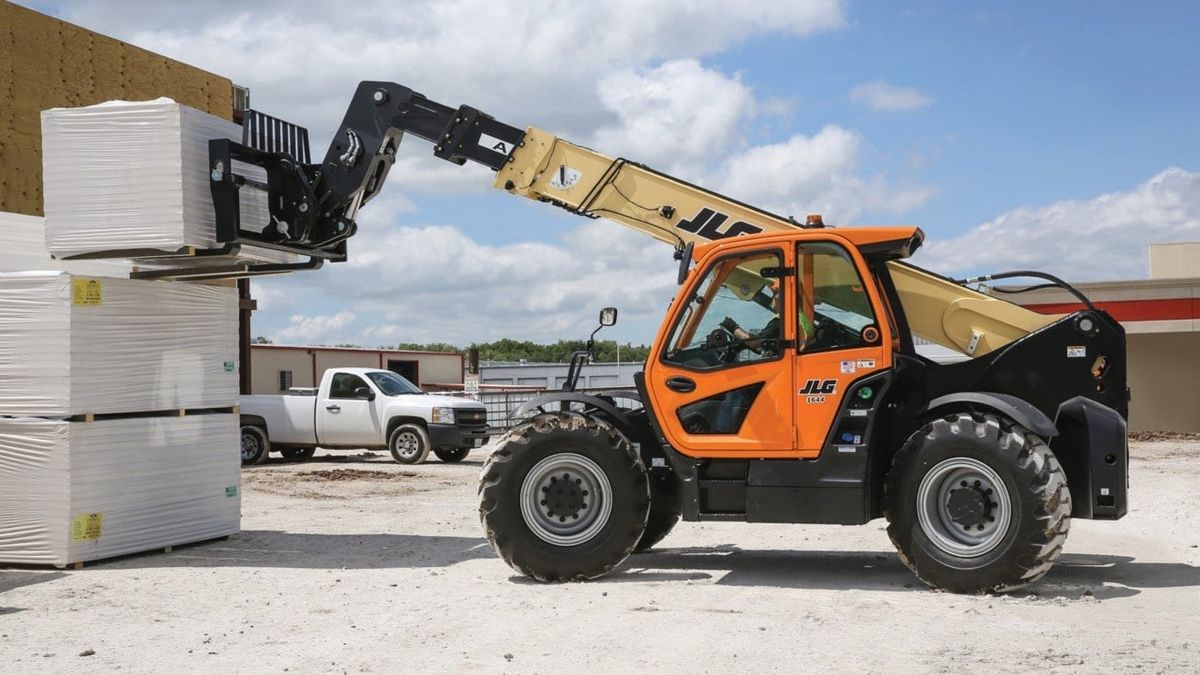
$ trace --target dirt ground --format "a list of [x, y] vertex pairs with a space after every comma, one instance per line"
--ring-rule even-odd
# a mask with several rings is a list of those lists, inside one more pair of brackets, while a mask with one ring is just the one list
[[0, 570], [0, 668], [7, 672], [115, 671], [322, 672], [664, 672], [1200, 672], [1200, 441], [1152, 441], [1133, 444], [1131, 513], [1119, 522], [1074, 521], [1064, 556], [1050, 574], [1026, 592], [1003, 596], [957, 596], [928, 590], [900, 564], [879, 521], [860, 527], [681, 523], [655, 552], [634, 556], [614, 573], [596, 582], [543, 586], [516, 575], [495, 556], [483, 537], [476, 513], [475, 486], [484, 451], [457, 465], [433, 463], [403, 468], [381, 454], [320, 454], [309, 464], [270, 463], [244, 471], [243, 534], [222, 541], [97, 564], [80, 571]]

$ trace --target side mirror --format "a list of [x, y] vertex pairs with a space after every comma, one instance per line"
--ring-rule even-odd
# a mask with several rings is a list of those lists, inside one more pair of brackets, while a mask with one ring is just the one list
[[371, 401], [375, 400], [376, 396], [374, 392], [367, 387], [364, 386], [354, 389], [354, 398]]
[[677, 275], [677, 285], [682, 285], [685, 281], [692, 262], [692, 255], [694, 247], [694, 242], [689, 242], [680, 250], [676, 250], [675, 256], [680, 262]]
[[600, 326], [610, 326], [615, 325], [616, 321], [617, 321], [618, 309], [614, 307], [606, 307], [600, 311]]

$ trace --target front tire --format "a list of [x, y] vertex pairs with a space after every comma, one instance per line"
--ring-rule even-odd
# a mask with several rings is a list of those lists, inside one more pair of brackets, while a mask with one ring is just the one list
[[543, 582], [587, 580], [603, 575], [624, 561], [642, 538], [651, 502], [645, 468], [628, 438], [606, 422], [574, 412], [543, 413], [512, 429], [499, 441], [483, 468], [479, 490], [481, 519], [487, 538], [500, 557], [519, 573]]
[[912, 435], [895, 458], [885, 486], [889, 534], [903, 562], [924, 582], [939, 589], [960, 593], [1006, 592], [1022, 587], [1041, 579], [1061, 553], [1070, 525], [1071, 501], [1066, 479], [1053, 453], [1039, 437], [1008, 419], [990, 415], [960, 413], [930, 422]]
[[268, 458], [270, 450], [270, 444], [266, 429], [255, 425], [242, 425], [241, 430], [241, 462], [242, 466], [260, 464]]
[[419, 425], [410, 423], [398, 426], [390, 435], [388, 446], [390, 453], [395, 461], [402, 464], [418, 464], [424, 461], [430, 450], [430, 443], [427, 431]]
[[434, 450], [435, 455], [442, 461], [448, 463], [455, 463], [460, 462], [469, 455], [470, 448], [443, 448]]

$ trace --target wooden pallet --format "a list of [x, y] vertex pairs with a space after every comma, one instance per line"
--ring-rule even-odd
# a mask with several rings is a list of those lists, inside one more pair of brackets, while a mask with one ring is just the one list
[[240, 414], [240, 405], [212, 408], [180, 408], [132, 413], [87, 413], [68, 417], [65, 421], [74, 422], [91, 423], [104, 420], [155, 417], [183, 417], [192, 415], [211, 414]]
[[92, 560], [71, 562], [63, 566], [54, 566], [61, 569], [83, 570], [85, 566], [110, 562], [135, 556], [159, 554], [170, 554], [177, 548], [184, 548], [222, 541], [227, 541], [232, 535], [225, 536], [157, 548], [153, 548], [142, 551], [134, 552], [106, 558]]

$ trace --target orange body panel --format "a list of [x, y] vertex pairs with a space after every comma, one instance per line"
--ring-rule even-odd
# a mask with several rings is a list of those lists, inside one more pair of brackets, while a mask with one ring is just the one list
[[[669, 309], [645, 366], [646, 390], [666, 438], [677, 451], [690, 457], [737, 459], [766, 458], [812, 459], [819, 456], [843, 399], [853, 382], [892, 367], [893, 330], [887, 307], [857, 247], [906, 239], [920, 231], [913, 227], [822, 229], [742, 236], [696, 247], [693, 255], [697, 262]], [[798, 326], [795, 310], [780, 312], [784, 340], [793, 341], [777, 358], [711, 370], [698, 370], [663, 361], [673, 329], [707, 270], [719, 259], [735, 253], [777, 250], [788, 268], [796, 270], [798, 244], [829, 242], [843, 247], [863, 281], [860, 291], [868, 296], [880, 337], [874, 344], [806, 353], [795, 348]], [[762, 382], [762, 387], [736, 434], [690, 433], [678, 413], [681, 407], [740, 387]], [[793, 273], [782, 280], [784, 307], [798, 306], [812, 313], [812, 270], [806, 267], [807, 274], [800, 280]], [[667, 379], [685, 377], [696, 383], [693, 391], [679, 392], [666, 386]], [[833, 380], [832, 393], [805, 393], [801, 391], [814, 379], [828, 389]]]

